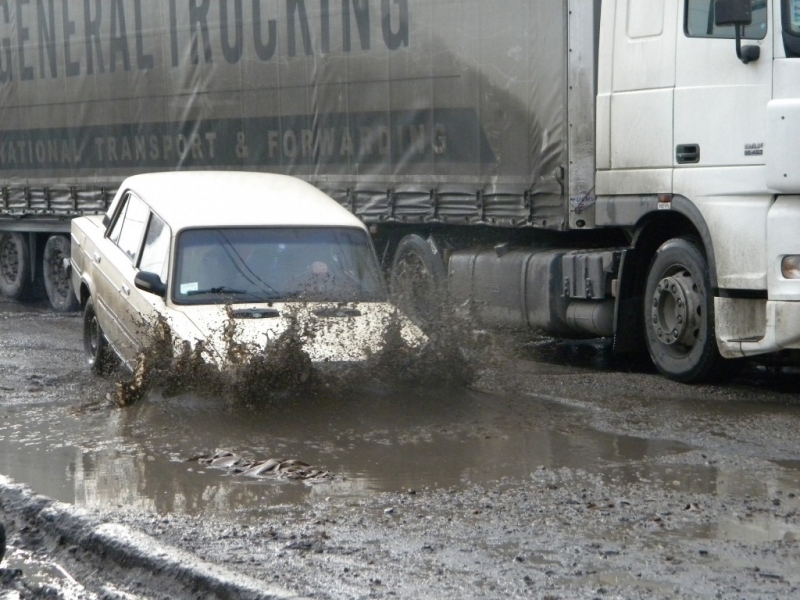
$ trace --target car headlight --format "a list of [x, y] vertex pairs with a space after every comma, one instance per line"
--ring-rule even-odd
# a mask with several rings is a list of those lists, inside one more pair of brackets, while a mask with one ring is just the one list
[[787, 279], [800, 279], [800, 255], [788, 255], [783, 258], [781, 264], [781, 272], [783, 277]]

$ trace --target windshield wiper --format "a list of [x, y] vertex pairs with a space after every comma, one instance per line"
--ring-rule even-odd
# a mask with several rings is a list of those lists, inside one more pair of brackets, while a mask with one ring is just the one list
[[259, 296], [251, 292], [225, 286], [219, 286], [200, 290], [191, 290], [186, 293], [187, 296], [202, 295], [216, 294], [247, 295], [256, 298], [260, 298]]
[[249, 291], [234, 288], [226, 286], [219, 286], [200, 290], [191, 290], [186, 293], [186, 296], [205, 295], [221, 294], [222, 295], [238, 296], [240, 295], [247, 296], [259, 302], [273, 302], [278, 295], [264, 294], [260, 294]]

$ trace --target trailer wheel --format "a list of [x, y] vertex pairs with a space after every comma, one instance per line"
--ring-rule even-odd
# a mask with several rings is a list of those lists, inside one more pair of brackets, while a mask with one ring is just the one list
[[23, 299], [31, 293], [30, 261], [30, 248], [24, 235], [16, 232], [5, 232], [0, 234], [0, 293], [9, 298], [19, 300]]
[[424, 329], [437, 322], [441, 315], [441, 309], [444, 296], [444, 286], [446, 279], [446, 269], [439, 254], [435, 253], [426, 239], [415, 233], [403, 238], [398, 245], [393, 258], [390, 276], [390, 289], [393, 300], [416, 324]]
[[84, 348], [88, 363], [90, 367], [95, 373], [102, 374], [106, 374], [113, 370], [116, 362], [114, 354], [107, 341], [97, 318], [94, 306], [93, 299], [90, 297], [87, 301], [84, 309], [83, 318], [83, 338]]
[[718, 379], [725, 374], [726, 362], [719, 353], [715, 337], [713, 303], [707, 262], [697, 242], [691, 238], [676, 238], [667, 241], [659, 247], [651, 263], [647, 279], [644, 303], [645, 338], [651, 358], [659, 371], [672, 380], [687, 383], [696, 383]]
[[69, 272], [68, 263], [70, 256], [70, 240], [64, 235], [53, 235], [47, 240], [43, 254], [43, 275], [44, 283], [51, 307], [57, 312], [71, 312], [79, 309], [79, 303], [74, 291]]

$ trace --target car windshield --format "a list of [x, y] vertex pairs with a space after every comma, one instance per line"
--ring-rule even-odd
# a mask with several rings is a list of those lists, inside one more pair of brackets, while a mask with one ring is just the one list
[[230, 228], [187, 230], [178, 237], [173, 300], [179, 304], [209, 304], [296, 301], [365, 302], [386, 300], [386, 293], [375, 255], [366, 232], [352, 228]]

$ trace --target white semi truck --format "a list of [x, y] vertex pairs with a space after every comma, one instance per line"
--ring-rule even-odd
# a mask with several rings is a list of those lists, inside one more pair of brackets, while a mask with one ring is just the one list
[[55, 309], [70, 310], [86, 300], [86, 290], [72, 290], [67, 270], [69, 220], [76, 215], [103, 212], [124, 177], [138, 172], [184, 169], [233, 169], [280, 172], [301, 176], [326, 191], [370, 225], [392, 289], [421, 324], [435, 322], [444, 297], [478, 326], [538, 330], [565, 337], [610, 337], [617, 352], [647, 352], [663, 375], [691, 383], [722, 375], [728, 359], [800, 349], [800, 0], [84, 0], [0, 0], [0, 292], [17, 299], [31, 294], [41, 280]]

